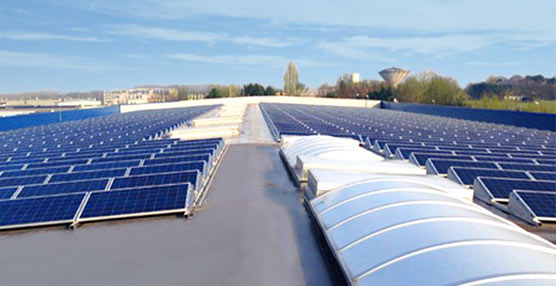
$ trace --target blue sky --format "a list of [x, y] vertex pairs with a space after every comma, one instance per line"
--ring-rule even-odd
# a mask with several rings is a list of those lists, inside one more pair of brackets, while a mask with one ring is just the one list
[[96, 1], [67, 0], [1, 0], [0, 5], [0, 93], [46, 90], [71, 91], [125, 88], [143, 84], [243, 84], [252, 82], [283, 87], [282, 77], [287, 61], [294, 61], [298, 66], [301, 81], [312, 87], [335, 82], [337, 77], [347, 72], [359, 72], [362, 78], [379, 79], [378, 70], [393, 66], [410, 69], [414, 73], [428, 69], [455, 78], [461, 86], [486, 79], [488, 75], [541, 74], [554, 77], [556, 71], [556, 1], [487, 0], [355, 1], [308, 0], [302, 1], [207, 0], [201, 1], [100, 0]]

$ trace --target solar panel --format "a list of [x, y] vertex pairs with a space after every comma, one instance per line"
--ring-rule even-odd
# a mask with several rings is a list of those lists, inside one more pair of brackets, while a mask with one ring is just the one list
[[19, 187], [2, 187], [4, 188], [0, 188], [0, 200], [9, 199], [10, 199], [15, 192], [16, 192]]
[[139, 160], [132, 160], [130, 161], [123, 161], [115, 162], [103, 163], [93, 164], [79, 165], [75, 165], [73, 169], [73, 172], [84, 171], [99, 170], [103, 169], [122, 168], [139, 166], [139, 165], [141, 161]]
[[111, 190], [125, 188], [147, 186], [165, 185], [183, 183], [190, 183], [192, 186], [192, 188], [196, 188], [198, 179], [201, 174], [197, 171], [183, 171], [181, 172], [177, 172], [161, 174], [141, 175], [117, 178], [115, 178], [110, 188]]
[[410, 161], [415, 164], [419, 166], [425, 166], [428, 159], [442, 159], [461, 160], [465, 160], [469, 161], [473, 158], [470, 156], [447, 155], [442, 154], [420, 153], [412, 153], [410, 157]]
[[396, 158], [404, 160], [409, 159], [410, 155], [415, 152], [423, 153], [436, 154], [449, 154], [453, 155], [452, 151], [442, 150], [427, 149], [417, 148], [398, 148], [396, 151], [395, 156]]
[[16, 170], [20, 170], [23, 166], [23, 164], [19, 164], [5, 165], [1, 165], [0, 163], [0, 171]]
[[145, 159], [144, 164], [145, 166], [152, 165], [156, 165], [174, 163], [182, 162], [197, 161], [201, 161], [210, 162], [211, 160], [211, 155], [207, 153], [208, 154], [202, 154], [187, 156], [168, 157], [164, 158], [158, 158], [146, 160]]
[[547, 191], [556, 191], [556, 181], [538, 181], [518, 179], [500, 178], [486, 178], [478, 177], [473, 186], [474, 192], [474, 197], [487, 202], [507, 202], [510, 194], [514, 190], [524, 190]]
[[547, 165], [556, 165], [556, 160], [552, 159], [536, 159], [534, 160], [540, 164]]
[[488, 162], [481, 162], [471, 161], [457, 160], [435, 159], [429, 159], [426, 164], [427, 173], [431, 174], [446, 175], [449, 168], [453, 166], [456, 167], [465, 167], [480, 168], [497, 169], [496, 163]]
[[28, 165], [27, 169], [43, 168], [61, 166], [68, 166], [78, 164], [86, 164], [88, 161], [88, 159], [75, 159], [77, 160], [58, 161], [54, 162], [38, 163], [33, 163]]
[[461, 184], [468, 185], [472, 185], [476, 177], [487, 177], [506, 178], [529, 179], [531, 178], [524, 172], [520, 171], [507, 171], [492, 169], [471, 168], [463, 167], [451, 167], [448, 172], [448, 178], [457, 182]]
[[191, 171], [196, 170], [204, 174], [205, 166], [205, 161], [194, 161], [192, 162], [174, 164], [152, 165], [132, 168], [129, 174], [130, 175], [152, 174], [157, 173], [166, 173], [180, 171]]
[[507, 163], [499, 163], [500, 167], [505, 170], [514, 170], [535, 171], [541, 171], [552, 172], [556, 172], [556, 166], [554, 165], [545, 165], [529, 164]]
[[69, 170], [69, 166], [63, 166], [61, 167], [41, 168], [37, 169], [21, 170], [11, 171], [7, 171], [3, 172], [0, 178], [11, 177], [27, 176], [38, 175], [48, 174], [59, 173], [64, 173], [68, 171]]
[[530, 164], [534, 164], [534, 161], [531, 159], [508, 158], [504, 157], [486, 156], [473, 156], [475, 160], [483, 162], [506, 162], [519, 163]]
[[0, 178], [0, 187], [14, 186], [18, 186], [32, 184], [40, 184], [44, 182], [48, 176], [44, 175], [38, 175], [36, 176], [16, 177]]
[[510, 213], [527, 221], [535, 223], [548, 222], [552, 222], [556, 221], [556, 192], [531, 191], [515, 190], [510, 194], [509, 207]]
[[50, 178], [49, 183], [60, 182], [74, 181], [83, 180], [88, 180], [102, 178], [119, 177], [125, 175], [127, 168], [120, 168], [118, 169], [111, 169], [99, 170], [80, 172], [74, 172], [66, 174], [55, 174]]
[[91, 161], [91, 163], [100, 163], [115, 162], [122, 161], [137, 160], [148, 159], [153, 155], [149, 153], [149, 154], [130, 155], [126, 156], [117, 156], [100, 158], [96, 158]]
[[17, 198], [38, 196], [42, 196], [58, 194], [75, 193], [82, 192], [86, 192], [98, 190], [104, 190], [109, 182], [109, 179], [95, 179], [97, 180], [75, 181], [69, 182], [53, 183], [41, 185], [36, 185], [24, 186], [23, 188], [17, 196]]
[[529, 172], [535, 179], [540, 180], [556, 180], [556, 172]]
[[84, 192], [79, 194], [62, 195], [43, 197], [8, 200], [0, 201], [0, 229], [5, 229], [34, 226], [59, 224], [72, 222], [85, 196]]
[[92, 192], [89, 197], [83, 210], [77, 221], [84, 221], [108, 219], [169, 213], [181, 212], [188, 213], [190, 207], [189, 184], [179, 184], [153, 187], [128, 189], [99, 192]]
[[154, 158], [161, 158], [172, 157], [181, 156], [196, 155], [206, 153], [213, 155], [215, 150], [214, 148], [208, 148], [206, 149], [197, 149], [185, 151], [169, 152], [159, 153], [155, 154]]

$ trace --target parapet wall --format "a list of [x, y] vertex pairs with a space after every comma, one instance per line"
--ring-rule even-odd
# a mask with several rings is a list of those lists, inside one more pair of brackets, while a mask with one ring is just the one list
[[174, 108], [206, 105], [223, 104], [257, 104], [262, 102], [271, 103], [286, 103], [301, 104], [324, 105], [359, 107], [378, 108], [381, 101], [373, 100], [341, 99], [328, 98], [306, 97], [276, 96], [253, 96], [251, 97], [240, 97], [228, 98], [208, 99], [184, 101], [175, 102], [155, 103], [132, 105], [121, 105], [121, 113], [145, 110], [160, 109]]

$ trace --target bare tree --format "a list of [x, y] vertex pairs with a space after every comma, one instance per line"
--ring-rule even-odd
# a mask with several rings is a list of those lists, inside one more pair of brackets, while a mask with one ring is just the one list
[[298, 76], [298, 72], [296, 66], [292, 61], [288, 65], [284, 75], [284, 90], [286, 94], [291, 95], [298, 95], [298, 87], [299, 83]]

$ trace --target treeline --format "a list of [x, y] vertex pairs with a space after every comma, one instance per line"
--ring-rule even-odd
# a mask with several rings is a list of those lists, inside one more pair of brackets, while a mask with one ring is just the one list
[[382, 81], [372, 80], [365, 80], [358, 82], [351, 82], [349, 73], [338, 78], [335, 86], [330, 86], [326, 84], [321, 85], [317, 91], [317, 95], [323, 97], [367, 99], [404, 102], [412, 102], [428, 104], [451, 105], [460, 106], [464, 105], [465, 101], [468, 97], [454, 79], [438, 75], [433, 72], [423, 72], [410, 76], [404, 81], [396, 87], [391, 87]]
[[233, 85], [229, 86], [220, 86], [214, 87], [210, 90], [205, 98], [220, 98], [225, 97], [248, 96], [265, 96], [275, 95], [280, 92], [276, 89], [270, 85], [265, 88], [265, 87], [257, 83], [252, 83], [245, 85], [241, 89], [237, 86]]
[[466, 93], [473, 99], [480, 99], [484, 97], [498, 97], [499, 99], [510, 98], [518, 98], [522, 100], [556, 100], [556, 77], [546, 78], [542, 75], [530, 76], [524, 76], [514, 75], [513, 77], [507, 78], [500, 76], [490, 76], [486, 81], [478, 83], [470, 83], [465, 89]]

